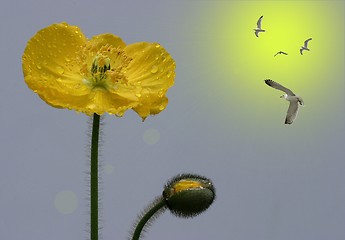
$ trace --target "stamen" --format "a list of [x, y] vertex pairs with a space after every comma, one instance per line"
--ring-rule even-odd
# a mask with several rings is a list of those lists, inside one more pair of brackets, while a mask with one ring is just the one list
[[86, 44], [86, 46], [82, 49], [80, 57], [81, 65], [81, 72], [84, 77], [85, 81], [91, 88], [97, 87], [101, 87], [107, 89], [111, 88], [112, 89], [116, 88], [118, 84], [127, 84], [128, 82], [125, 73], [127, 67], [132, 60], [123, 50], [119, 48], [115, 48], [109, 45], [105, 45], [97, 49], [93, 44]]

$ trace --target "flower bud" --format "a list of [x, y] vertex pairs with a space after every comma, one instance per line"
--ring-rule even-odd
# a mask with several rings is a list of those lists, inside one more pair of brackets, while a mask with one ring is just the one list
[[166, 202], [167, 207], [174, 215], [182, 217], [193, 217], [201, 213], [207, 209], [211, 205], [215, 198], [215, 189], [211, 181], [205, 177], [193, 174], [180, 174], [169, 181], [165, 187], [163, 192], [163, 196]]

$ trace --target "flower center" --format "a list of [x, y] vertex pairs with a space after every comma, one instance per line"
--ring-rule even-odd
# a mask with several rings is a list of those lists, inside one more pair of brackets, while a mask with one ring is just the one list
[[107, 57], [102, 56], [97, 54], [92, 63], [92, 65], [90, 70], [91, 74], [91, 78], [89, 80], [93, 87], [99, 87], [97, 86], [104, 87], [105, 87], [107, 78], [107, 74], [106, 73], [109, 69], [110, 71], [110, 59]]
[[89, 42], [82, 50], [80, 59], [82, 67], [81, 68], [81, 73], [83, 77], [83, 82], [92, 89], [97, 88], [102, 88], [108, 90], [117, 88], [119, 84], [127, 84], [128, 80], [124, 74], [129, 63], [130, 63], [131, 59], [130, 57], [126, 55], [122, 49], [111, 47], [113, 46], [107, 45], [101, 46], [101, 47], [93, 45]]

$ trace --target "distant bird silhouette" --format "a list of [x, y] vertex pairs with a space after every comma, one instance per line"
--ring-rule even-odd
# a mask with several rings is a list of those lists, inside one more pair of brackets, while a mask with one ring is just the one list
[[283, 98], [290, 102], [285, 121], [285, 124], [292, 124], [295, 119], [296, 119], [299, 107], [299, 103], [300, 105], [304, 105], [302, 98], [296, 95], [289, 89], [281, 85], [280, 84], [269, 79], [266, 79], [265, 82], [267, 85], [278, 90], [285, 92], [280, 98]]
[[277, 52], [274, 56], [275, 56], [279, 54], [281, 54], [288, 55], [288, 54], [282, 51]]
[[261, 28], [261, 24], [263, 16], [262, 16], [258, 19], [257, 23], [257, 27], [258, 28], [254, 29], [256, 37], [259, 37], [259, 33], [261, 32], [265, 32], [266, 31]]
[[304, 46], [301, 46], [300, 50], [300, 54], [303, 55], [303, 51], [305, 50], [310, 51], [310, 49], [308, 47], [308, 43], [311, 39], [312, 41], [312, 38], [310, 38], [305, 41], [304, 42]]

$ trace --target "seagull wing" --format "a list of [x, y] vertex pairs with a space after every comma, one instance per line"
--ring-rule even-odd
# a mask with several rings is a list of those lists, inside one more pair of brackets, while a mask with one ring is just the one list
[[298, 101], [291, 101], [288, 109], [285, 121], [285, 124], [292, 124], [295, 119], [296, 119], [298, 111], [299, 105], [298, 106]]
[[300, 54], [303, 55], [303, 48], [300, 49]]
[[293, 96], [295, 95], [291, 90], [285, 87], [278, 83], [273, 81], [274, 80], [267, 79], [266, 78], [265, 83], [271, 87], [284, 92], [288, 95]]
[[307, 49], [308, 43], [309, 41], [313, 39], [311, 38], [307, 39], [304, 43], [304, 47], [306, 47]]
[[261, 29], [261, 23], [263, 16], [262, 16], [258, 19], [257, 24], [257, 28], [260, 29]]
[[288, 54], [284, 52], [280, 52], [283, 53], [281, 54], [288, 55]]

